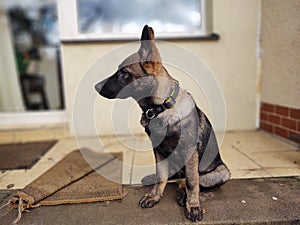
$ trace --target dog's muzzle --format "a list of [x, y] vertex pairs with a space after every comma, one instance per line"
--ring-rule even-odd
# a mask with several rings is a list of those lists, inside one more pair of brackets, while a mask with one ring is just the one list
[[102, 96], [107, 98], [109, 99], [120, 98], [123, 96], [118, 96], [119, 93], [122, 87], [117, 83], [113, 82], [115, 81], [115, 77], [110, 77], [96, 84], [95, 87], [96, 91]]
[[95, 87], [96, 91], [100, 94], [101, 91], [103, 87], [107, 81], [109, 79], [106, 79], [96, 84]]

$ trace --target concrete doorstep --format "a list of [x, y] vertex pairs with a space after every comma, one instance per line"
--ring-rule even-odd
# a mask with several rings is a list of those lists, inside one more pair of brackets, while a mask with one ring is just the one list
[[[179, 207], [176, 201], [176, 188], [175, 184], [168, 184], [163, 198], [159, 204], [149, 209], [142, 209], [138, 207], [138, 200], [145, 194], [151, 190], [151, 187], [138, 187], [126, 186], [128, 192], [127, 196], [121, 201], [53, 206], [46, 206], [33, 209], [28, 212], [23, 213], [21, 221], [17, 224], [28, 225], [39, 225], [43, 224], [48, 225], [70, 225], [123, 224], [203, 224], [208, 225], [225, 224], [249, 224], [266, 225], [264, 224], [279, 225], [300, 224], [300, 183], [299, 178], [267, 178], [265, 179], [231, 180], [217, 190], [201, 193], [201, 200], [204, 211], [204, 217], [202, 221], [198, 223], [193, 223], [185, 218], [183, 208]], [[17, 217], [17, 209], [0, 218], [0, 225], [11, 224]], [[7, 202], [13, 191], [9, 190], [0, 190], [0, 200], [1, 206]], [[3, 207], [0, 211], [0, 216], [8, 209]]]

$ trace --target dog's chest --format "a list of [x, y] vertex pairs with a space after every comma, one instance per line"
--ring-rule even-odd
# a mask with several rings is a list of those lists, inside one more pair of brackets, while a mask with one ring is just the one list
[[181, 129], [182, 123], [183, 122], [184, 124], [184, 121], [177, 121], [179, 122], [173, 124], [169, 124], [165, 121], [164, 121], [159, 118], [155, 118], [151, 120], [147, 119], [144, 115], [141, 119], [141, 124], [145, 127], [145, 131], [149, 137], [152, 143], [154, 148], [159, 147], [159, 151], [163, 151], [164, 153], [163, 155], [167, 154], [172, 153], [178, 144], [178, 140], [179, 141], [182, 135]]

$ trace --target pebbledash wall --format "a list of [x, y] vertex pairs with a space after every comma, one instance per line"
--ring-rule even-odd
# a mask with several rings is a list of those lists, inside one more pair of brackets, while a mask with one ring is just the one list
[[261, 103], [260, 128], [266, 131], [294, 141], [300, 143], [300, 66], [299, 62], [300, 56], [300, 16], [299, 12], [300, 4], [300, 0], [291, 0], [287, 1], [277, 0], [263, 0], [261, 10]]

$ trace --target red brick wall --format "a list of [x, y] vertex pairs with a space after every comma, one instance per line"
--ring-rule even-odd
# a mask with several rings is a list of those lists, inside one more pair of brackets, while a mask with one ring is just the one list
[[[280, 106], [262, 102], [261, 107], [260, 123], [260, 127], [261, 129], [274, 134], [278, 135], [287, 139], [295, 141], [294, 139], [291, 139], [291, 135], [296, 135], [294, 134], [300, 135], [300, 109], [297, 109]], [[296, 142], [300, 143], [300, 142], [296, 141]]]

